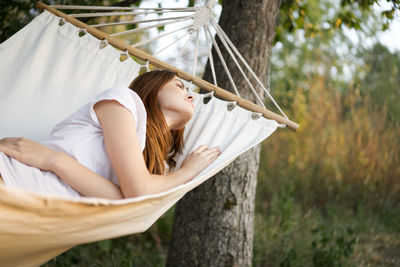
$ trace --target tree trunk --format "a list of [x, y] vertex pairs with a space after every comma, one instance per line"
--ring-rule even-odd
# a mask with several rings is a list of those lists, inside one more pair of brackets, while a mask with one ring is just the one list
[[[253, 250], [253, 230], [255, 197], [260, 150], [259, 145], [240, 156], [232, 163], [206, 182], [190, 192], [178, 203], [175, 212], [172, 236], [168, 253], [167, 266], [251, 266]], [[269, 57], [275, 33], [275, 29], [282, 0], [242, 0], [222, 1], [222, 12], [219, 23], [223, 29], [264, 84], [266, 85]], [[253, 102], [254, 99], [246, 82], [236, 67], [229, 67], [241, 96]], [[230, 84], [216, 53], [213, 54], [219, 87], [232, 91]], [[224, 53], [224, 59], [228, 62], [228, 66], [234, 66], [223, 46], [218, 42], [219, 47]], [[212, 81], [210, 68], [208, 62], [204, 76], [205, 80]], [[261, 88], [256, 88], [259, 93]]]

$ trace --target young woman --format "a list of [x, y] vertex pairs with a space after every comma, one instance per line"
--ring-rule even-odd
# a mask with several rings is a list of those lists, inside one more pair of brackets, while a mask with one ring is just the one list
[[139, 75], [128, 88], [116, 87], [106, 90], [76, 112], [58, 124], [44, 142], [38, 143], [25, 138], [5, 138], [0, 141], [0, 175], [7, 186], [14, 186], [40, 193], [50, 193], [66, 196], [76, 196], [99, 197], [113, 199], [128, 198], [165, 191], [190, 180], [217, 158], [220, 153], [218, 146], [211, 148], [203, 144], [185, 158], [180, 168], [173, 172], [168, 169], [175, 166], [174, 156], [182, 151], [184, 126], [192, 118], [194, 110], [192, 95], [188, 94], [176, 73], [164, 70], [156, 70]]

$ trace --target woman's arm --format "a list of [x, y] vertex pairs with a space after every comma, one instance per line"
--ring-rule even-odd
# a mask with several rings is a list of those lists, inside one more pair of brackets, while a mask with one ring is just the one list
[[167, 175], [156, 175], [150, 174], [146, 166], [140, 147], [139, 140], [136, 133], [135, 120], [130, 112], [116, 101], [112, 100], [105, 100], [97, 103], [94, 107], [97, 116], [103, 129], [105, 145], [107, 152], [117, 176], [120, 184], [122, 193], [125, 198], [161, 192], [167, 190], [190, 180], [213, 161], [220, 153], [218, 147], [210, 148], [207, 146], [201, 146], [184, 160], [180, 169], [173, 172]]
[[95, 197], [114, 199], [119, 199], [123, 198], [120, 187], [82, 165], [70, 156], [64, 153], [56, 151], [26, 138], [5, 138], [0, 141], [0, 152], [3, 152], [9, 156], [14, 158], [21, 162], [30, 166], [38, 168], [45, 171], [53, 171], [56, 175], [62, 179], [74, 189], [79, 192], [84, 196]]
[[65, 153], [62, 153], [57, 156], [57, 159], [54, 163], [51, 169], [55, 174], [63, 180], [70, 186], [84, 196], [89, 197], [93, 197], [113, 199], [120, 199], [124, 198], [124, 197], [119, 186], [116, 185], [107, 179], [92, 171]]

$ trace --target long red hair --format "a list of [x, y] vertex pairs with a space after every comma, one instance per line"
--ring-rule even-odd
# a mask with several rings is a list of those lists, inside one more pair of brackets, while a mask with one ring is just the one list
[[155, 70], [141, 74], [133, 80], [129, 87], [139, 95], [143, 102], [147, 113], [146, 142], [143, 154], [149, 172], [155, 174], [164, 174], [166, 169], [165, 162], [167, 163], [169, 167], [175, 167], [176, 163], [174, 157], [176, 154], [182, 152], [183, 146], [183, 138], [184, 128], [177, 130], [170, 130], [167, 124], [162, 111], [158, 104], [157, 97], [160, 90], [164, 85], [175, 77], [177, 73], [167, 70]]

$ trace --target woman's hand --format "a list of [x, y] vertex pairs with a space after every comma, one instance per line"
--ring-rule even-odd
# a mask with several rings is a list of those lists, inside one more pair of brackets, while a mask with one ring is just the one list
[[33, 141], [29, 139], [21, 137], [23, 138], [5, 138], [0, 140], [0, 151], [17, 160], [27, 165], [41, 169], [47, 171], [51, 171], [54, 162], [57, 158], [58, 152], [47, 147], [39, 143]]
[[202, 145], [197, 148], [197, 149], [187, 156], [183, 162], [182, 161], [181, 169], [185, 169], [190, 172], [195, 174], [194, 175], [194, 176], [201, 172], [204, 169], [216, 159], [221, 153], [219, 147], [208, 148], [210, 147], [206, 145]]

